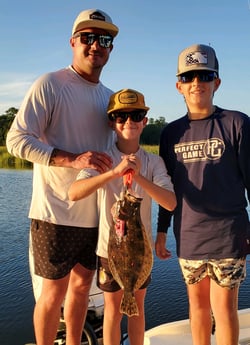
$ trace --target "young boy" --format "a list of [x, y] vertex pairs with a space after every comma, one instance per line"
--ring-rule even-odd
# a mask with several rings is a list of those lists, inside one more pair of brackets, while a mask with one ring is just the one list
[[[109, 233], [112, 222], [111, 207], [119, 199], [123, 184], [123, 175], [130, 169], [134, 171], [131, 189], [143, 199], [141, 205], [141, 218], [150, 239], [152, 239], [151, 222], [151, 204], [152, 198], [163, 207], [171, 211], [176, 207], [176, 200], [172, 184], [168, 175], [163, 161], [159, 156], [148, 153], [139, 146], [140, 136], [147, 122], [146, 114], [149, 108], [145, 104], [143, 95], [137, 91], [130, 89], [123, 89], [111, 96], [107, 112], [110, 125], [117, 135], [117, 142], [108, 153], [113, 161], [113, 168], [101, 174], [95, 170], [85, 169], [80, 172], [77, 179], [71, 186], [69, 190], [69, 198], [74, 201], [84, 198], [97, 191], [100, 211], [99, 230], [99, 235], [97, 247], [98, 263], [98, 285], [104, 292], [104, 299], [105, 303], [103, 332], [104, 344], [115, 345], [120, 345], [120, 325], [122, 317], [119, 308], [123, 292], [118, 284], [113, 278], [108, 265], [108, 249]], [[141, 288], [135, 292], [135, 296], [139, 311], [139, 316], [132, 316], [128, 318], [128, 333], [131, 345], [143, 345], [145, 323], [144, 308], [144, 302], [147, 286], [150, 282], [150, 275]]]
[[[160, 143], [160, 153], [173, 180], [177, 199], [177, 205], [174, 215], [174, 231], [177, 243], [177, 253], [188, 293], [192, 334], [194, 345], [211, 345], [211, 332], [212, 326], [211, 313], [212, 309], [216, 325], [216, 336], [217, 344], [238, 345], [239, 330], [237, 310], [238, 306], [238, 293], [240, 284], [245, 278], [246, 237], [249, 224], [246, 195], [250, 196], [250, 124], [249, 117], [241, 112], [223, 109], [213, 104], [213, 97], [220, 85], [219, 66], [215, 51], [211, 46], [197, 44], [184, 49], [179, 55], [176, 87], [179, 93], [184, 97], [187, 108], [187, 114], [166, 126], [162, 133]], [[166, 231], [169, 224], [171, 215], [164, 209], [160, 209], [156, 247], [156, 254], [164, 251], [166, 239]]]

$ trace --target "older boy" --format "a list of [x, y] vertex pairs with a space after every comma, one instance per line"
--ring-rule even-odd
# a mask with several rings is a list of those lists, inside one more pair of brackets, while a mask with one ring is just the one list
[[[174, 214], [174, 228], [177, 244], [177, 253], [185, 282], [187, 286], [190, 310], [190, 317], [193, 340], [193, 345], [209, 345], [212, 327], [211, 314], [212, 308], [216, 324], [216, 334], [217, 344], [237, 345], [239, 332], [237, 309], [238, 309], [238, 292], [240, 284], [245, 278], [245, 251], [247, 231], [249, 224], [248, 214], [246, 209], [247, 203], [245, 192], [250, 193], [250, 122], [248, 116], [238, 111], [226, 110], [213, 105], [213, 97], [221, 82], [219, 76], [219, 64], [213, 47], [200, 44], [196, 44], [185, 49], [179, 55], [176, 87], [179, 93], [183, 95], [187, 106], [187, 115], [167, 125], [162, 133], [160, 143], [160, 154], [163, 158], [173, 181], [177, 199], [177, 207]], [[156, 250], [158, 254], [164, 252], [166, 237], [166, 230], [169, 225], [171, 215], [161, 207], [159, 217]]]

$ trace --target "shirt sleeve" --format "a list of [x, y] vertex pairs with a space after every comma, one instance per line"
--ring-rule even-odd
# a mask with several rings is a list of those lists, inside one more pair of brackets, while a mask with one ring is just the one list
[[49, 165], [50, 157], [54, 148], [48, 144], [43, 140], [46, 129], [49, 125], [53, 108], [53, 92], [51, 83], [47, 79], [45, 76], [38, 79], [32, 86], [28, 92], [15, 118], [7, 135], [6, 142], [7, 149], [9, 153], [16, 157], [40, 164]]
[[169, 226], [170, 228], [172, 216], [173, 212], [167, 210], [161, 206], [159, 205], [158, 213], [157, 226], [157, 232], [162, 232], [167, 233]]
[[239, 165], [243, 178], [245, 187], [247, 192], [248, 202], [250, 201], [250, 158], [249, 160], [250, 154], [250, 119], [248, 116], [244, 116], [242, 126], [240, 130], [239, 129], [238, 148], [238, 159]]
[[[167, 233], [169, 226], [170, 228], [173, 212], [167, 210], [161, 206], [159, 205], [158, 215], [157, 224], [157, 232], [163, 232]], [[167, 125], [163, 130], [161, 134], [159, 151], [159, 155], [160, 155], [165, 165], [165, 169], [166, 169], [169, 176], [170, 182], [171, 180], [171, 170], [169, 165], [167, 147], [165, 147], [166, 145], [166, 137]], [[172, 187], [173, 185], [171, 181]], [[173, 190], [174, 192], [174, 187]]]
[[86, 169], [82, 169], [77, 176], [76, 180], [87, 179], [91, 177], [96, 176], [100, 174], [97, 170], [88, 168], [84, 168]]
[[153, 182], [157, 185], [162, 187], [170, 191], [174, 192], [174, 188], [169, 175], [168, 174], [165, 164], [162, 158], [156, 155], [152, 155], [154, 156], [153, 167]]

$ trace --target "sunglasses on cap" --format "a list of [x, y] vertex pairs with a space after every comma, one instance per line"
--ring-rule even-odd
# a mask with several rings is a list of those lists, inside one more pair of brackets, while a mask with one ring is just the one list
[[83, 44], [87, 45], [91, 45], [97, 40], [101, 48], [110, 48], [111, 45], [113, 41], [113, 37], [111, 35], [107, 34], [106, 35], [102, 34], [98, 34], [86, 32], [80, 32], [73, 36], [74, 38], [79, 37], [80, 37], [80, 42]]
[[210, 82], [217, 78], [218, 78], [218, 76], [216, 72], [210, 71], [200, 70], [202, 71], [192, 71], [181, 74], [178, 78], [179, 81], [183, 83], [189, 83], [193, 81], [196, 76], [198, 78], [200, 82]]
[[145, 117], [147, 112], [144, 110], [136, 110], [138, 111], [124, 112], [115, 112], [108, 114], [109, 120], [113, 122], [120, 123], [125, 123], [129, 117], [133, 122], [141, 122]]

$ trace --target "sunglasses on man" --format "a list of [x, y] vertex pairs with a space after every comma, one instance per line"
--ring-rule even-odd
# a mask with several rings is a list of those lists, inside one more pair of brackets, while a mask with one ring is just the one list
[[115, 112], [108, 114], [109, 120], [113, 122], [119, 123], [121, 124], [126, 122], [129, 117], [133, 122], [141, 122], [145, 117], [147, 113], [145, 110], [137, 110], [139, 111], [123, 112]]
[[178, 78], [179, 81], [183, 83], [189, 83], [193, 81], [196, 77], [198, 78], [200, 82], [210, 82], [217, 78], [218, 78], [218, 76], [216, 72], [212, 71], [201, 70], [199, 71], [191, 71], [181, 74]]
[[113, 41], [113, 37], [111, 35], [107, 34], [98, 34], [87, 32], [80, 32], [72, 36], [75, 38], [80, 37], [80, 42], [83, 44], [87, 45], [91, 45], [96, 41], [98, 41], [98, 44], [103, 48], [110, 48], [111, 45]]

